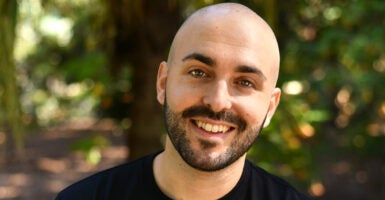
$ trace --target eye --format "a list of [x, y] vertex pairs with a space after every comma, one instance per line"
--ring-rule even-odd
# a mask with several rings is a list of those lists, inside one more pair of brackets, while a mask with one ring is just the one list
[[191, 76], [192, 76], [196, 78], [203, 78], [207, 77], [207, 74], [203, 71], [199, 69], [194, 69], [188, 72]]
[[238, 83], [238, 84], [242, 86], [242, 87], [255, 88], [255, 84], [254, 86], [253, 82], [250, 81], [245, 79], [241, 79], [243, 80], [239, 80]]
[[258, 89], [258, 87], [255, 82], [246, 78], [247, 79], [243, 78], [242, 79], [238, 79], [235, 83], [240, 87], [246, 89]]

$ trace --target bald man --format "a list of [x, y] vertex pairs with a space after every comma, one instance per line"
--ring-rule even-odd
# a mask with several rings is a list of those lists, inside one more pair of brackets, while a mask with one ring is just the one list
[[307, 198], [281, 179], [270, 174], [246, 160], [246, 154], [263, 128], [268, 125], [278, 105], [280, 97], [280, 89], [276, 87], [280, 60], [278, 45], [273, 32], [263, 19], [247, 7], [233, 3], [224, 3], [206, 7], [195, 12], [186, 20], [177, 33], [171, 46], [169, 58], [160, 64], [157, 77], [157, 99], [164, 108], [168, 135], [166, 139], [164, 151], [149, 155], [131, 163], [125, 164], [99, 173], [74, 184], [63, 191], [57, 196], [58, 200], [78, 200], [104, 199], [108, 200], [129, 199], [194, 199], [198, 200], [209, 199], [281, 199], [290, 200]]

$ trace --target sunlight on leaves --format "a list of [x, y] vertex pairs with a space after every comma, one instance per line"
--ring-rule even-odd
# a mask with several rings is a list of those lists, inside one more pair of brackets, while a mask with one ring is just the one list
[[102, 136], [98, 135], [99, 136], [94, 136], [81, 139], [72, 144], [71, 146], [71, 150], [81, 152], [85, 157], [85, 159], [89, 164], [94, 165], [98, 164], [100, 161], [102, 157], [101, 156], [101, 150], [109, 146], [110, 145], [110, 141], [106, 138]]
[[337, 19], [341, 17], [342, 12], [341, 8], [337, 7], [331, 7], [326, 9], [325, 9], [323, 13], [323, 15], [327, 20], [332, 21]]
[[309, 189], [310, 194], [314, 197], [319, 197], [324, 195], [325, 191], [325, 187], [323, 183], [318, 181], [313, 183], [312, 183]]
[[373, 63], [373, 67], [376, 71], [384, 73], [385, 71], [385, 56], [383, 55], [382, 55], [379, 60], [378, 60]]
[[62, 17], [60, 17], [53, 15], [47, 15], [42, 18], [40, 24], [40, 31], [45, 35], [55, 38], [60, 46], [67, 46], [70, 41], [72, 37], [72, 27], [73, 23], [71, 19]]
[[304, 113], [303, 118], [304, 118], [309, 122], [322, 122], [326, 120], [330, 119], [330, 112], [325, 110], [321, 110], [313, 109], [314, 110], [309, 110]]
[[305, 138], [309, 138], [314, 136], [315, 132], [315, 131], [314, 127], [307, 123], [304, 123], [299, 126], [301, 136]]
[[293, 81], [291, 81], [284, 83], [282, 88], [284, 93], [291, 95], [297, 95], [302, 93], [306, 89], [306, 85], [302, 82], [295, 80]]

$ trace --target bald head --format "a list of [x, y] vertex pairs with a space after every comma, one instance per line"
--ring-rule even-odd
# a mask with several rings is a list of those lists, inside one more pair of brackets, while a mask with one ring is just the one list
[[[278, 76], [280, 58], [278, 46], [274, 33], [266, 22], [252, 10], [245, 6], [235, 3], [222, 3], [202, 8], [195, 12], [182, 24], [175, 37], [171, 46], [168, 61], [170, 67], [184, 55], [186, 49], [195, 45], [199, 47], [199, 43], [212, 42], [217, 42], [230, 45], [237, 47], [241, 46], [245, 49], [253, 49], [255, 61], [258, 65], [267, 65], [266, 74], [270, 77], [271, 83], [275, 86]], [[235, 51], [239, 51], [239, 49], [234, 48]], [[199, 51], [196, 49], [193, 51]]]
[[[279, 64], [279, 55], [278, 46], [273, 32], [263, 19], [247, 7], [233, 3], [223, 3], [201, 9], [192, 14], [179, 29], [173, 41], [168, 61], [160, 64], [157, 78], [157, 98], [160, 104], [164, 105], [168, 129], [168, 137], [166, 147], [172, 151], [177, 151], [184, 161], [194, 168], [205, 171], [213, 171], [225, 168], [233, 163], [243, 163], [246, 153], [259, 133], [262, 127], [268, 125], [278, 105], [280, 96], [280, 89], [275, 87], [277, 79]], [[218, 132], [220, 126], [227, 127]]]

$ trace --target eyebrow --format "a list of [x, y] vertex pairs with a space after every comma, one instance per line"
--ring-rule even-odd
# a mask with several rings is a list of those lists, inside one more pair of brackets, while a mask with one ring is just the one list
[[263, 80], [267, 80], [266, 76], [263, 73], [259, 68], [255, 67], [253, 67], [245, 65], [241, 65], [240, 67], [239, 65], [235, 71], [237, 72], [244, 73], [252, 73], [257, 75], [263, 79]]
[[[207, 56], [200, 53], [193, 53], [189, 54], [182, 59], [182, 61], [191, 60], [196, 60], [201, 62], [207, 65], [212, 67], [216, 65], [216, 61], [213, 59]], [[236, 68], [235, 72], [244, 73], [250, 73], [255, 74], [260, 77], [264, 80], [268, 80], [267, 79], [263, 72], [258, 68], [254, 66], [242, 65], [241, 65]]]
[[183, 58], [182, 61], [191, 60], [197, 60], [209, 66], [215, 66], [216, 64], [215, 60], [214, 60], [211, 58], [202, 54], [198, 53], [192, 53], [188, 55]]

